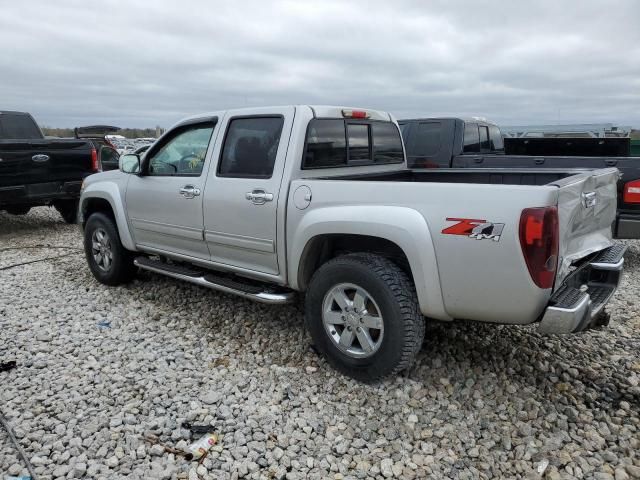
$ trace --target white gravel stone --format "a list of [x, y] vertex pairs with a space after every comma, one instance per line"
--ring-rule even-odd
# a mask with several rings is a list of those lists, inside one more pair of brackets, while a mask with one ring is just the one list
[[[640, 478], [640, 338], [640, 242], [630, 242], [622, 286], [610, 304], [611, 326], [577, 335], [541, 337], [532, 328], [466, 323], [428, 323], [425, 343], [411, 372], [371, 385], [360, 384], [337, 373], [311, 351], [298, 306], [269, 307], [145, 273], [129, 285], [110, 289], [97, 283], [89, 273], [82, 253], [0, 271], [0, 360], [17, 360], [18, 368], [0, 374], [0, 405], [41, 479], [70, 478], [113, 479], [127, 478], [194, 479], [281, 478], [291, 479], [446, 478], [536, 478], [536, 467], [544, 460], [550, 461], [544, 478]], [[0, 213], [0, 267], [66, 252], [52, 249], [1, 250], [10, 247], [47, 244], [82, 248], [78, 227], [65, 225], [54, 210], [38, 207], [22, 218]], [[200, 437], [181, 427], [183, 421], [210, 426], [221, 438], [202, 464], [198, 478], [197, 463], [144, 442], [144, 435], [156, 435], [162, 442], [181, 449]], [[10, 442], [0, 430], [0, 473], [27, 473]], [[97, 326], [107, 320], [111, 328]]]

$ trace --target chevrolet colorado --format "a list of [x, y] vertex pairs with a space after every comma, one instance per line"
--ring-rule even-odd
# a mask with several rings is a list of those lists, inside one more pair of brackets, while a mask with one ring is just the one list
[[522, 325], [538, 322], [538, 331], [545, 333], [578, 332], [603, 323], [603, 309], [617, 287], [622, 268], [624, 248], [612, 243], [610, 226], [615, 217], [617, 170], [612, 168], [572, 174], [555, 170], [460, 170], [420, 171], [407, 169], [398, 123], [389, 114], [377, 111], [325, 106], [291, 106], [220, 111], [183, 120], [163, 135], [143, 156], [122, 155], [120, 170], [93, 175], [85, 180], [79, 209], [87, 264], [98, 281], [111, 286], [130, 280], [138, 268], [265, 303], [276, 304], [293, 301], [296, 293], [305, 293], [305, 323], [318, 350], [338, 369], [360, 380], [373, 380], [408, 367], [421, 347], [425, 331], [425, 317], [447, 321], [459, 319]]
[[40, 129], [31, 115], [23, 112], [0, 111], [0, 209], [16, 215], [26, 214], [34, 206], [50, 205], [56, 208], [67, 223], [75, 223], [77, 216], [78, 202], [82, 180], [87, 176], [100, 170], [98, 150], [88, 141], [81, 139], [45, 139]]
[[475, 119], [465, 120], [458, 118], [424, 118], [426, 119], [399, 120], [406, 149], [409, 166], [413, 168], [469, 168], [540, 169], [557, 168], [567, 171], [579, 169], [590, 169], [608, 167], [616, 167], [622, 175], [618, 183], [617, 215], [613, 226], [615, 238], [640, 238], [640, 157], [608, 156], [566, 156], [534, 155], [506, 154], [499, 126]]

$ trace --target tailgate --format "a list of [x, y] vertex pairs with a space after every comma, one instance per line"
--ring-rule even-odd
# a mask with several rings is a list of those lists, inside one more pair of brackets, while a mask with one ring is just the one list
[[18, 140], [16, 141], [0, 141], [0, 187], [50, 182], [82, 180], [87, 174], [92, 172], [91, 147], [85, 140]]
[[556, 288], [571, 271], [571, 264], [593, 253], [604, 249], [612, 245], [612, 225], [616, 219], [617, 184], [620, 174], [616, 168], [608, 168], [577, 174], [552, 183], [559, 188], [558, 199], [558, 207], [560, 234], [558, 271], [556, 279]]

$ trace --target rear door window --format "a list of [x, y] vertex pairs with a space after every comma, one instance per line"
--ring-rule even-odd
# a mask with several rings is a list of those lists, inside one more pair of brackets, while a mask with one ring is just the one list
[[480, 141], [478, 129], [478, 125], [475, 123], [465, 123], [464, 138], [464, 153], [478, 153], [480, 150]]
[[234, 118], [230, 121], [225, 138], [220, 162], [218, 170], [218, 176], [227, 177], [252, 178], [268, 178], [272, 176], [279, 143], [285, 118], [281, 116], [263, 117]]

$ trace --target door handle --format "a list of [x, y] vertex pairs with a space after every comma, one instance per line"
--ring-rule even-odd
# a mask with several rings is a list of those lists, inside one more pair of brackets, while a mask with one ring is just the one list
[[483, 163], [484, 158], [482, 157], [477, 157], [473, 158], [474, 163], [479, 164], [479, 163]]
[[246, 192], [245, 197], [248, 200], [257, 205], [260, 205], [273, 201], [273, 194], [260, 189], [256, 189], [251, 192]]
[[184, 198], [188, 199], [192, 199], [196, 196], [199, 196], [201, 193], [200, 189], [195, 187], [192, 185], [185, 185], [185, 186], [179, 189], [179, 194], [183, 196]]

